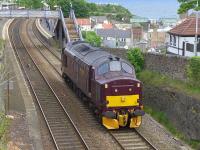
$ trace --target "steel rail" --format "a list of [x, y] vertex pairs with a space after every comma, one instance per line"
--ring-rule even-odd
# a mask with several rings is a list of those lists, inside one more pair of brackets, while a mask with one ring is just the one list
[[[53, 126], [51, 128], [50, 120], [47, 120], [51, 118], [49, 116], [49, 118], [47, 117], [47, 110], [49, 110], [47, 107], [46, 113], [44, 109], [44, 103], [42, 107], [42, 103], [39, 99], [37, 91], [33, 88], [35, 88], [33, 84], [32, 83], [31, 79], [28, 74], [22, 61], [20, 57], [20, 55], [17, 50], [16, 41], [15, 37], [14, 36], [13, 33], [17, 34], [16, 29], [17, 28], [15, 28], [15, 33], [13, 27], [9, 35], [13, 35], [12, 37], [12, 41], [11, 41], [17, 55], [17, 57], [25, 74], [32, 89], [36, 99], [38, 103], [44, 118], [49, 130], [52, 137], [54, 141], [54, 143], [57, 149], [60, 149], [56, 138], [54, 135], [53, 130], [52, 132]], [[38, 72], [43, 80], [51, 91], [53, 95], [57, 100], [57, 102], [61, 108], [60, 110], [64, 111], [64, 113], [67, 117], [70, 122], [69, 122], [72, 126], [74, 129], [74, 131], [79, 138], [79, 139], [82, 144], [82, 145], [85, 149], [89, 149], [87, 145], [81, 135], [74, 123], [67, 112], [62, 104], [56, 95], [54, 91], [50, 86], [48, 82], [42, 73], [39, 69], [39, 68], [32, 58], [31, 56], [26, 49], [26, 48], [19, 35], [18, 39], [17, 43], [18, 45], [20, 41], [21, 43], [21, 48], [25, 48], [24, 49], [27, 53], [27, 54], [31, 60]], [[14, 28], [17, 23], [17, 21], [14, 26]], [[53, 117], [57, 118], [54, 116], [53, 116]], [[19, 28], [18, 31], [19, 33]], [[61, 144], [62, 146], [62, 143]]]
[[132, 129], [121, 129], [120, 131], [120, 129], [117, 131], [109, 131], [109, 133], [115, 140], [120, 146], [123, 150], [134, 148], [134, 150], [148, 149], [149, 150], [159, 150], [154, 146], [152, 145], [154, 144], [152, 144], [143, 136], [137, 131]]

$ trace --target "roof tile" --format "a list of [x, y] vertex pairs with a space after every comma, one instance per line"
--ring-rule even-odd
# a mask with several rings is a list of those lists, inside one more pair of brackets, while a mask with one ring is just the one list
[[[192, 17], [188, 18], [180, 24], [174, 27], [174, 28], [169, 31], [169, 33], [183, 36], [192, 36], [196, 34], [196, 19], [195, 17]], [[198, 29], [198, 35], [200, 35], [200, 19], [199, 17], [198, 24], [199, 28]]]

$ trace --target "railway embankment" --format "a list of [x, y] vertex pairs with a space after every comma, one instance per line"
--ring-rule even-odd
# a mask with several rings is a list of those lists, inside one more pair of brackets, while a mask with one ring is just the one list
[[[139, 75], [140, 80], [144, 83], [144, 105], [150, 107], [154, 113], [161, 113], [160, 119], [167, 119], [165, 120], [159, 120], [159, 114], [156, 114], [157, 120], [160, 121], [171, 131], [178, 137], [186, 141], [195, 148], [199, 149], [200, 131], [199, 129], [200, 125], [200, 89], [197, 87], [192, 87], [187, 81], [188, 79], [187, 74], [187, 70], [190, 60], [189, 58], [176, 56], [155, 54], [149, 53], [145, 53], [144, 56], [145, 61], [144, 66], [145, 71], [142, 71]], [[113, 53], [122, 58], [127, 59], [126, 55], [126, 51], [122, 49], [107, 49], [112, 53]]]

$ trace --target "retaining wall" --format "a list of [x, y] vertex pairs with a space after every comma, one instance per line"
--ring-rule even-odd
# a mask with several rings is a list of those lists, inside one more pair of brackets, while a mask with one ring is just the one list
[[187, 79], [186, 71], [188, 63], [189, 63], [189, 59], [186, 57], [170, 55], [165, 55], [149, 53], [145, 53], [144, 55], [145, 61], [145, 69], [161, 73], [162, 74], [164, 74], [176, 79], [185, 80]]
[[153, 87], [149, 85], [144, 85], [143, 89], [144, 95], [144, 106], [147, 105], [153, 108], [165, 113], [168, 118], [174, 125], [178, 130], [185, 134], [188, 138], [193, 139], [200, 140], [200, 129], [199, 131], [200, 125], [200, 99], [193, 98], [184, 94], [184, 93], [177, 92], [172, 89], [166, 88], [157, 87]]
[[[144, 65], [145, 69], [161, 73], [162, 74], [164, 74], [176, 79], [183, 80], [185, 81], [187, 78], [186, 73], [186, 69], [189, 62], [189, 59], [186, 57], [170, 55], [166, 55], [151, 53], [144, 53], [145, 64]], [[126, 55], [127, 50], [123, 49], [115, 49], [103, 48], [107, 51], [120, 57], [127, 60]]]

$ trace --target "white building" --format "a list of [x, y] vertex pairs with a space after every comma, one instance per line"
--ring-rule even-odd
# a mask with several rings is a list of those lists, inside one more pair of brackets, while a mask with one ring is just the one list
[[[168, 42], [169, 44], [168, 49], [168, 53], [185, 56], [189, 56], [190, 57], [195, 56], [195, 51], [194, 53], [195, 45], [196, 24], [196, 19], [195, 17], [191, 17], [187, 19], [180, 24], [176, 26], [168, 32], [170, 37]], [[200, 42], [198, 44], [197, 51], [197, 55], [200, 56]], [[200, 41], [200, 30], [198, 28], [198, 41]], [[199, 27], [200, 28], [200, 19], [199, 20], [198, 25]]]
[[77, 21], [78, 25], [79, 25], [81, 30], [84, 31], [91, 31], [92, 30], [91, 27], [91, 22], [89, 18], [78, 18]]
[[112, 29], [97, 29], [96, 31], [97, 35], [99, 35], [102, 39], [103, 40], [102, 45], [103, 46], [111, 48], [123, 48], [127, 49], [128, 48], [133, 47], [133, 37], [132, 30], [128, 30]]

